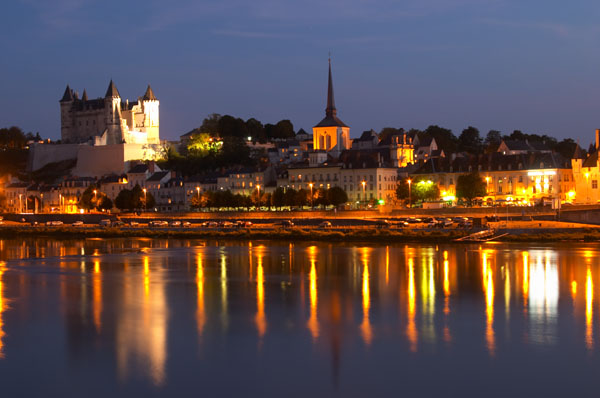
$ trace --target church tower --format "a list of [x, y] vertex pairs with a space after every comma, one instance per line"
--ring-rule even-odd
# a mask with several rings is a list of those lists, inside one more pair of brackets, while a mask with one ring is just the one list
[[337, 111], [335, 105], [331, 67], [331, 61], [329, 58], [329, 67], [326, 117], [313, 127], [313, 146], [314, 150], [322, 150], [333, 153], [331, 154], [338, 157], [342, 150], [351, 149], [351, 141], [349, 136], [350, 132], [350, 128], [341, 121], [337, 116]]

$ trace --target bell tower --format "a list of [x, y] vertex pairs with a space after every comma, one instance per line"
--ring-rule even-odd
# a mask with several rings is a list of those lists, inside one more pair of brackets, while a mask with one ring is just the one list
[[329, 67], [328, 82], [326, 115], [323, 120], [313, 127], [313, 146], [314, 150], [323, 150], [329, 152], [333, 152], [333, 156], [339, 156], [342, 150], [351, 149], [350, 132], [350, 128], [341, 121], [337, 116], [337, 111], [335, 104], [331, 66], [331, 59], [329, 59]]

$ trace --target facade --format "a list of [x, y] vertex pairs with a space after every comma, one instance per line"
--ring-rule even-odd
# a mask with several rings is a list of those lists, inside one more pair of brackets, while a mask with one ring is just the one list
[[459, 176], [473, 172], [477, 172], [486, 182], [487, 195], [484, 199], [488, 202], [500, 201], [522, 205], [532, 205], [546, 200], [559, 199], [563, 202], [573, 200], [575, 189], [575, 184], [570, 162], [559, 155], [554, 153], [543, 153], [539, 152], [514, 155], [505, 155], [498, 153], [466, 158], [438, 158], [429, 160], [413, 174], [414, 177], [430, 181], [438, 185], [441, 197], [447, 201], [454, 201], [456, 197], [456, 185]]
[[351, 148], [350, 132], [350, 128], [341, 121], [337, 116], [337, 111], [335, 105], [331, 69], [331, 62], [329, 62], [328, 91], [327, 100], [326, 115], [313, 129], [313, 150], [323, 150], [329, 152], [333, 152], [335, 156], [342, 151]]
[[138, 98], [136, 102], [123, 101], [112, 79], [104, 97], [100, 98], [89, 100], [85, 89], [81, 99], [68, 85], [60, 102], [61, 114], [61, 138], [63, 143], [83, 143], [92, 142], [96, 145], [107, 145], [124, 143], [139, 144], [159, 144], [159, 103], [149, 84], [143, 97]]
[[596, 143], [595, 145], [596, 151], [590, 154], [586, 158], [578, 145], [572, 160], [573, 176], [575, 183], [575, 190], [576, 194], [574, 199], [576, 203], [587, 204], [596, 204], [600, 202], [600, 190], [598, 187], [598, 182], [600, 179], [600, 165], [598, 153], [598, 149], [600, 145], [600, 130], [596, 130]]

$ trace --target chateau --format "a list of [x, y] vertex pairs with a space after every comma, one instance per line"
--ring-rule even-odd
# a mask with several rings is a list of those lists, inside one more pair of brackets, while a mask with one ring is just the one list
[[61, 122], [61, 138], [63, 143], [90, 143], [94, 145], [108, 145], [125, 143], [132, 144], [159, 144], [159, 103], [149, 84], [143, 97], [138, 98], [136, 102], [123, 101], [117, 88], [112, 79], [103, 98], [89, 99], [85, 90], [81, 99], [68, 85], [60, 102]]

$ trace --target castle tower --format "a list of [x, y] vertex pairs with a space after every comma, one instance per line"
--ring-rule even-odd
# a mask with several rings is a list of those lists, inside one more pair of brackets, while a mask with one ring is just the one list
[[121, 96], [111, 78], [104, 100], [105, 102], [105, 113], [107, 133], [106, 142], [108, 144], [114, 144], [122, 142], [123, 140], [121, 128]]
[[74, 100], [73, 95], [71, 88], [67, 84], [65, 91], [61, 100], [60, 99], [61, 117], [61, 140], [64, 142], [68, 142], [72, 140], [73, 120], [72, 121], [71, 109]]
[[143, 127], [147, 134], [147, 139], [148, 143], [160, 143], [159, 134], [159, 102], [150, 85], [149, 84], [141, 102], [144, 118]]
[[351, 148], [351, 142], [349, 136], [350, 128], [341, 121], [337, 116], [337, 111], [335, 104], [332, 79], [331, 65], [331, 61], [329, 58], [329, 67], [326, 117], [313, 128], [313, 148], [316, 150], [324, 150], [328, 152], [333, 152], [333, 156], [338, 156], [342, 151]]

